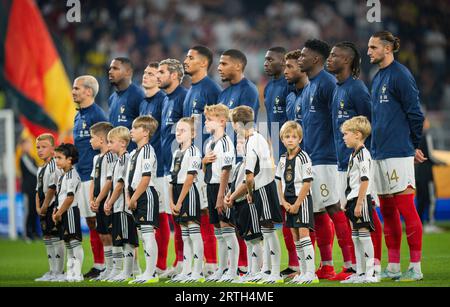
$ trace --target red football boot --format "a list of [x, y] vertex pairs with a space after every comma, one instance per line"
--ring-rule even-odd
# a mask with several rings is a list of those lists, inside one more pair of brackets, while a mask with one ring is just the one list
[[333, 278], [336, 274], [333, 266], [327, 265], [320, 265], [319, 269], [316, 272], [317, 277], [320, 279], [329, 279]]
[[350, 267], [351, 268], [346, 268], [342, 267], [342, 271], [335, 275], [334, 277], [329, 279], [329, 280], [340, 281], [345, 280], [351, 275], [357, 272]]

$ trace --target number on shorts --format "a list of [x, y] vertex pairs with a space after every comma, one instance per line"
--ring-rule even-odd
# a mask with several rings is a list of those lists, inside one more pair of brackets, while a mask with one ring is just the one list
[[327, 197], [329, 194], [329, 190], [327, 188], [326, 184], [321, 184], [320, 188], [321, 192], [321, 196], [323, 197]]
[[397, 174], [396, 169], [394, 169], [391, 174], [390, 176], [388, 171], [386, 174], [388, 178], [389, 183], [390, 183], [395, 180], [397, 183], [399, 180], [399, 178]]

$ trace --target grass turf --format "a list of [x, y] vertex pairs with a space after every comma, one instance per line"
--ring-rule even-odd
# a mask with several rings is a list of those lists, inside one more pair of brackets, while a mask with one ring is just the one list
[[[29, 243], [20, 240], [14, 241], [0, 239], [0, 287], [37, 287], [74, 287], [119, 287], [130, 286], [126, 284], [92, 282], [86, 281], [79, 283], [66, 283], [34, 282], [35, 278], [39, 277], [49, 269], [45, 254], [45, 248], [42, 241], [36, 241]], [[440, 225], [446, 229], [445, 233], [433, 234], [423, 234], [423, 246], [422, 269], [424, 276], [424, 280], [417, 282], [406, 282], [384, 281], [378, 284], [362, 285], [343, 285], [336, 281], [321, 280], [319, 284], [310, 285], [306, 287], [347, 287], [351, 286], [366, 287], [400, 287], [404, 286], [425, 287], [450, 286], [450, 223]], [[209, 287], [213, 286], [236, 287], [245, 287], [241, 284], [196, 283], [192, 284], [165, 284], [164, 279], [158, 283], [150, 285], [129, 285], [133, 287]], [[93, 260], [90, 248], [88, 235], [84, 235], [83, 244], [85, 255], [83, 266], [83, 273], [91, 268]], [[401, 255], [402, 271], [406, 271], [409, 260], [409, 253], [405, 235], [402, 237], [402, 251]], [[340, 271], [342, 264], [342, 258], [339, 247], [335, 240], [333, 248], [333, 253], [336, 271]], [[282, 247], [282, 255], [281, 268], [284, 269], [287, 265], [287, 254], [281, 232], [279, 231], [280, 240]], [[168, 265], [172, 264], [174, 257], [172, 239], [169, 245]], [[382, 268], [387, 264], [387, 251], [383, 242]], [[145, 268], [142, 249], [139, 249], [139, 256], [141, 268]], [[269, 285], [266, 287], [295, 287], [299, 285], [279, 284], [281, 285]], [[245, 288], [254, 286], [246, 284]], [[256, 285], [261, 288], [265, 285]], [[316, 260], [320, 259], [316, 255]]]

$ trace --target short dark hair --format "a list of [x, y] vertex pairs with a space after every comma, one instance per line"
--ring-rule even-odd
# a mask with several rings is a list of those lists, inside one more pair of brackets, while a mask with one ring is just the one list
[[208, 47], [201, 45], [197, 45], [189, 49], [194, 50], [196, 51], [203, 56], [207, 58], [208, 62], [208, 68], [206, 69], [210, 70], [209, 69], [212, 64], [213, 60], [213, 53]]
[[328, 43], [324, 41], [317, 39], [310, 39], [305, 42], [305, 43], [304, 47], [312, 50], [318, 53], [322, 56], [324, 62], [325, 62], [329, 55], [331, 49]]
[[237, 60], [243, 65], [243, 69], [241, 70], [244, 70], [247, 63], [247, 59], [244, 53], [239, 50], [235, 49], [228, 49], [222, 53], [222, 56], [228, 56], [233, 59]]
[[63, 154], [66, 158], [71, 158], [72, 165], [76, 164], [78, 162], [78, 158], [79, 156], [77, 148], [72, 144], [68, 143], [61, 143], [55, 150], [55, 152], [59, 152]]
[[355, 78], [359, 77], [360, 72], [361, 56], [359, 51], [354, 43], [348, 41], [344, 41], [339, 43], [335, 45], [335, 47], [344, 49], [345, 50], [351, 53], [353, 58], [351, 64], [352, 74]]
[[147, 66], [151, 68], [156, 68], [156, 70], [159, 66], [159, 62], [154, 61], [150, 61], [152, 62], [149, 62]]
[[115, 60], [121, 62], [122, 64], [127, 66], [132, 70], [134, 70], [134, 66], [130, 59], [126, 57], [117, 57], [112, 60]]
[[269, 48], [268, 51], [275, 52], [283, 55], [283, 56], [285, 55], [287, 51], [284, 47], [279, 46], [276, 46]]

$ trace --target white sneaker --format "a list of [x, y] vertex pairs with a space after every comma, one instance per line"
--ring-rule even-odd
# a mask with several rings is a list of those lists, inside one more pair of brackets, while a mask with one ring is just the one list
[[107, 279], [108, 279], [109, 275], [111, 274], [112, 270], [105, 270], [101, 272], [98, 277], [88, 280], [91, 282], [98, 281], [103, 281]]
[[142, 275], [142, 271], [139, 265], [138, 266], [133, 268], [133, 276], [137, 276]]
[[108, 282], [128, 282], [132, 280], [133, 280], [133, 275], [126, 275], [126, 274], [122, 272], [116, 276], [112, 278], [108, 279]]
[[366, 278], [365, 274], [364, 273], [360, 274], [355, 274], [357, 273], [350, 275], [347, 279], [340, 281], [340, 283], [345, 284], [362, 283], [363, 283]]
[[363, 283], [378, 283], [381, 281], [375, 276], [366, 276], [366, 277], [363, 281]]
[[206, 278], [206, 282], [215, 282], [219, 281], [222, 277], [223, 275], [224, 277], [224, 272], [221, 270], [217, 269], [214, 273]]
[[240, 283], [240, 279], [238, 275], [237, 274], [233, 274], [233, 276], [229, 271], [225, 274], [223, 274], [223, 276], [216, 282], [221, 283]]
[[109, 281], [109, 280], [114, 278], [120, 274], [121, 274], [122, 271], [117, 269], [113, 269], [108, 275], [104, 277], [105, 278], [100, 281], [106, 282], [104, 281]]
[[180, 282], [183, 283], [204, 283], [205, 281], [205, 277], [204, 279], [203, 273], [192, 273], [191, 276], [186, 279]]
[[304, 274], [299, 274], [297, 275], [289, 281], [288, 280], [287, 284], [298, 284], [302, 279]]
[[60, 274], [58, 274], [54, 275], [52, 280], [50, 281], [53, 282], [65, 282], [66, 280], [66, 275], [62, 273]]
[[175, 273], [177, 273], [175, 268], [171, 267], [167, 269], [162, 273], [158, 275], [162, 278], [170, 278], [175, 275], [177, 274]]
[[186, 274], [181, 273], [179, 274], [178, 274], [172, 277], [170, 280], [166, 281], [166, 283], [180, 283], [187, 279], [189, 279], [189, 276]]
[[245, 282], [248, 283], [256, 283], [264, 280], [268, 278], [269, 278], [270, 274], [263, 272], [262, 271], [255, 274], [254, 275], [252, 279], [249, 279]]
[[54, 276], [52, 272], [47, 272], [42, 276], [40, 277], [35, 279], [34, 281], [37, 282], [41, 282], [52, 281], [54, 278]]
[[314, 284], [319, 283], [319, 280], [316, 274], [314, 273], [309, 272], [305, 272], [302, 276], [301, 274], [298, 280], [298, 284]]
[[284, 283], [284, 280], [280, 273], [280, 275], [273, 275], [271, 274], [266, 278], [256, 283], [259, 284], [275, 284]]

